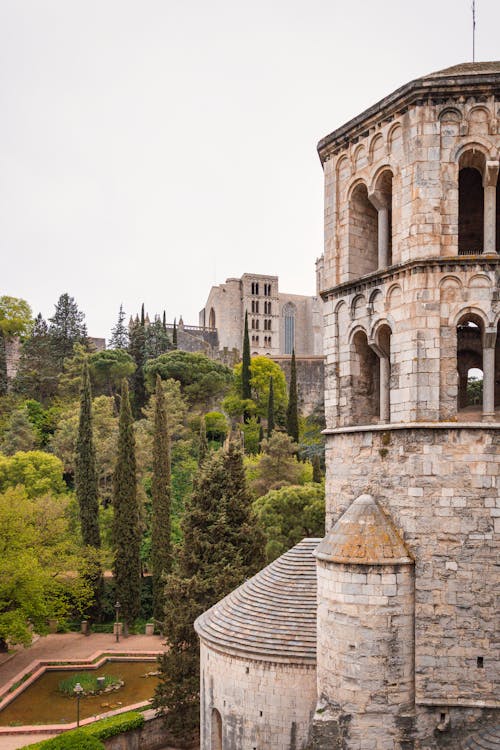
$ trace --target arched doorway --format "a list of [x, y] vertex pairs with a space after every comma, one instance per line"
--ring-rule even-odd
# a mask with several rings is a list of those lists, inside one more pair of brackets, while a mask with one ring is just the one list
[[222, 743], [222, 720], [220, 712], [217, 709], [213, 708], [212, 713], [211, 736], [211, 750], [222, 750], [223, 746]]

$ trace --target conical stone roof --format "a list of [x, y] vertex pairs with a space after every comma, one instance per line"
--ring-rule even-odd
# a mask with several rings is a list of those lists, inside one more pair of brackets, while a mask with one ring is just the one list
[[308, 538], [302, 541], [228, 595], [196, 620], [195, 628], [200, 638], [217, 650], [243, 657], [247, 656], [258, 660], [316, 664], [316, 618], [317, 602], [316, 563], [312, 554], [321, 539]]
[[370, 494], [365, 494], [360, 496], [354, 501], [321, 542], [314, 554], [319, 560], [336, 563], [372, 565], [401, 564], [411, 564], [413, 561], [403, 541], [391, 521], [379, 507]]
[[462, 746], [464, 750], [500, 750], [500, 724], [487, 727], [472, 735], [466, 740]]

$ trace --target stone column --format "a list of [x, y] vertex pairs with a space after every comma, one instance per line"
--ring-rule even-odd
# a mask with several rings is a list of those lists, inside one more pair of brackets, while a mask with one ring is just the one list
[[496, 328], [486, 328], [483, 338], [483, 413], [482, 415], [483, 421], [493, 421], [495, 414], [495, 360]]
[[390, 422], [390, 355], [375, 339], [371, 339], [367, 342], [371, 349], [375, 352], [379, 359], [379, 372], [380, 376], [379, 391], [379, 421], [383, 423]]
[[389, 263], [389, 218], [390, 200], [391, 196], [379, 190], [374, 190], [368, 197], [373, 206], [375, 207], [378, 213], [378, 270], [383, 269], [387, 267]]
[[484, 244], [483, 253], [490, 254], [500, 251], [500, 248], [495, 248], [496, 238], [496, 197], [497, 181], [499, 169], [499, 161], [487, 161], [483, 177], [484, 199]]

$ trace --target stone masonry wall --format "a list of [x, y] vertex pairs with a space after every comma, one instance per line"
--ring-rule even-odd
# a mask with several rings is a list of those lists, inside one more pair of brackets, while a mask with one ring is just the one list
[[[299, 414], [304, 415], [309, 415], [314, 413], [322, 417], [324, 410], [324, 357], [296, 357], [296, 370]], [[291, 356], [273, 356], [273, 360], [280, 366], [284, 373], [289, 386], [291, 365]]]
[[498, 612], [495, 606], [495, 590], [498, 586], [497, 564], [500, 538], [500, 429], [495, 427], [446, 429], [435, 425], [400, 429], [365, 429], [328, 435], [326, 448], [327, 474], [327, 530], [359, 494], [367, 492], [391, 515], [415, 561], [415, 703], [422, 705], [481, 707], [498, 707], [497, 669], [500, 647], [496, 632], [498, 625]]
[[212, 650], [201, 642], [201, 750], [216, 750], [211, 743], [211, 725], [212, 709], [218, 709], [222, 719], [222, 747], [237, 750], [301, 750], [306, 745], [309, 726], [316, 702], [316, 670], [314, 666], [260, 661], [238, 658]]
[[[406, 750], [406, 742], [413, 729], [414, 669], [414, 590], [412, 565], [348, 565], [318, 561], [318, 691], [320, 706], [323, 698], [338, 705], [339, 715], [336, 722], [339, 726], [345, 724], [349, 748], [366, 748], [372, 750]], [[384, 720], [380, 720], [381, 709], [384, 713]]]

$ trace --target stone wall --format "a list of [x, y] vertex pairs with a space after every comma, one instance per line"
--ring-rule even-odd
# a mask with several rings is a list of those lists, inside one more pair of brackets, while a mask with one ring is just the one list
[[[315, 414], [322, 418], [324, 411], [324, 358], [320, 356], [315, 357], [296, 357], [296, 370], [299, 414], [304, 415]], [[291, 360], [291, 356], [274, 356], [273, 359], [279, 365], [283, 371], [288, 385], [290, 380]]]
[[120, 734], [109, 739], [104, 742], [106, 750], [199, 750], [199, 741], [188, 741], [181, 743], [165, 729], [164, 720], [160, 717], [156, 717], [156, 710], [149, 710], [144, 712], [145, 722], [142, 728]]
[[499, 706], [496, 683], [500, 646], [495, 633], [498, 625], [494, 589], [499, 580], [496, 571], [500, 537], [500, 427], [444, 427], [437, 425], [408, 425], [406, 429], [368, 428], [330, 433], [327, 438], [326, 460], [330, 470], [326, 476], [327, 529], [337, 520], [359, 494], [369, 492], [391, 516], [415, 560], [415, 696], [417, 706], [442, 706], [472, 708]]
[[[220, 750], [227, 748], [234, 750], [301, 750], [306, 746], [309, 726], [316, 702], [316, 668], [306, 665], [258, 661], [237, 658], [214, 651], [202, 643], [201, 650], [201, 750]], [[212, 725], [214, 710], [220, 715], [221, 723], [222, 744], [212, 743]]]

